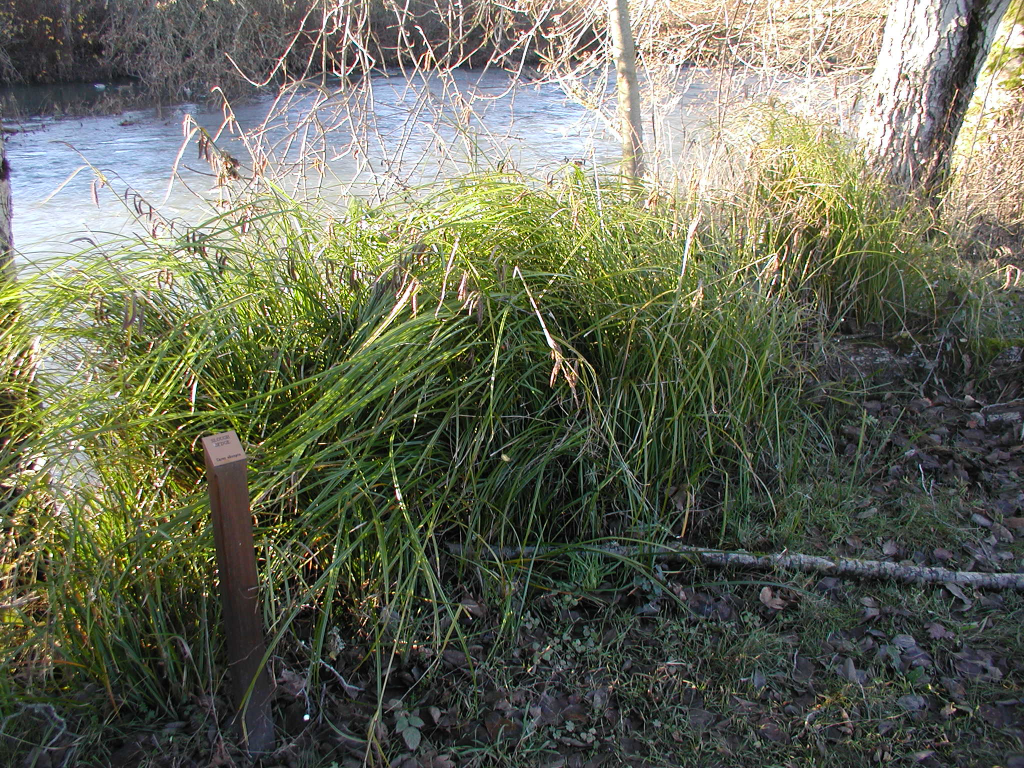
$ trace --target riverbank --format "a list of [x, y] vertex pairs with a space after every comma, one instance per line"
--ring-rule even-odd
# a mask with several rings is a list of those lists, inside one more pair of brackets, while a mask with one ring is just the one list
[[[11, 286], [51, 368], [39, 372], [32, 406], [5, 418], [47, 463], [6, 497], [0, 632], [0, 749], [9, 761], [118, 765], [243, 761], [230, 734], [199, 436], [234, 428], [248, 453], [280, 741], [274, 764], [506, 765], [818, 760], [838, 766], [885, 756], [948, 764], [1007, 760], [1020, 742], [1020, 597], [954, 588], [900, 587], [746, 571], [722, 579], [691, 565], [602, 553], [597, 544], [678, 542], [990, 571], [1024, 568], [1019, 436], [1021, 293], [1009, 270], [985, 274], [958, 256], [929, 213], [900, 205], [828, 131], [779, 119], [756, 150], [748, 185], [721, 199], [637, 195], [572, 164], [558, 178], [532, 179], [513, 172], [462, 179], [342, 210], [272, 194], [251, 199], [202, 226], [90, 248], [67, 266]], [[491, 552], [534, 544], [556, 547], [521, 557]]]
[[[604, 35], [606, 6], [599, 2], [565, 3], [524, 0], [514, 3], [463, 4], [456, 1], [396, 3], [386, 0], [363, 0], [337, 7], [318, 6], [295, 0], [286, 2], [214, 3], [191, 0], [157, 4], [130, 0], [111, 4], [94, 0], [9, 0], [0, 10], [0, 84], [26, 83], [99, 82], [132, 77], [151, 98], [182, 99], [202, 97], [215, 87], [233, 96], [261, 82], [281, 83], [326, 74], [357, 78], [386, 67], [437, 68], [494, 66], [519, 71], [525, 66], [554, 66], [588, 57]], [[717, 8], [679, 0], [635, 9], [634, 26], [641, 57], [678, 66], [708, 65], [798, 68], [802, 71], [862, 70], [872, 64], [884, 11], [876, 0], [858, 0], [854, 7], [829, 0], [774, 8], [772, 13], [744, 4], [742, 12], [726, 3]]]
[[[155, 4], [130, 0], [113, 4], [88, 0], [29, 2], [12, 0], [0, 12], [0, 83], [104, 82], [130, 77], [151, 97], [182, 99], [205, 97], [213, 87], [233, 96], [264, 81], [279, 84], [322, 74], [358, 78], [371, 71], [399, 67], [507, 65], [513, 58], [521, 63], [537, 60], [543, 35], [529, 6], [437, 4], [423, 0], [400, 4], [371, 0], [336, 8], [300, 2], [211, 3], [194, 0]], [[576, 43], [581, 54], [594, 41], [594, 34], [580, 36]]]

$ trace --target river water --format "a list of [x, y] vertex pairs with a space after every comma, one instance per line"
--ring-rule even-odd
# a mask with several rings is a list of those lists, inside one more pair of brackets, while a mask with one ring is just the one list
[[[139, 221], [138, 212], [154, 208], [163, 219], [197, 222], [215, 213], [219, 201], [245, 187], [272, 182], [298, 198], [316, 196], [331, 205], [353, 195], [382, 199], [395, 191], [466, 171], [513, 167], [534, 175], [550, 174], [570, 163], [612, 171], [620, 148], [599, 112], [567, 97], [564, 84], [524, 82], [503, 71], [457, 71], [444, 76], [381, 74], [358, 83], [299, 88], [234, 106], [185, 104], [126, 112], [111, 116], [5, 119], [5, 127], [20, 130], [8, 137], [8, 156], [12, 169], [15, 241], [23, 264], [82, 248], [84, 236], [95, 242], [149, 228], [152, 220]], [[830, 83], [819, 80], [764, 81], [746, 76], [739, 79], [693, 70], [678, 79], [647, 116], [648, 143], [660, 179], [690, 177], [717, 162], [726, 102], [734, 114], [771, 96], [816, 114], [837, 109]], [[215, 139], [214, 146], [239, 160], [238, 179], [219, 185], [215, 168], [197, 153], [198, 128]], [[599, 106], [610, 114], [611, 90], [597, 89]]]

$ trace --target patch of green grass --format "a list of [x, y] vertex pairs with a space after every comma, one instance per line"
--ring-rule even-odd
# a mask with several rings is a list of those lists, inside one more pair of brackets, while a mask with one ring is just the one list
[[911, 202], [900, 203], [887, 185], [870, 171], [861, 155], [851, 151], [847, 138], [820, 126], [773, 114], [765, 125], [765, 138], [759, 145], [753, 161], [751, 188], [738, 215], [749, 235], [745, 244], [751, 251], [751, 261], [760, 271], [758, 278], [774, 291], [798, 293], [807, 310], [853, 331], [872, 328], [887, 334], [933, 327], [941, 314], [948, 321], [947, 292], [964, 293], [959, 271], [950, 267], [950, 241], [928, 211], [915, 208]]
[[[271, 198], [246, 211], [247, 232], [230, 216], [175, 243], [101, 254], [69, 272], [39, 301], [60, 320], [53, 331], [64, 366], [75, 371], [71, 409], [94, 482], [82, 488], [65, 556], [76, 562], [71, 593], [83, 596], [60, 643], [65, 649], [78, 643], [70, 625], [87, 628], [83, 662], [99, 679], [136, 681], [127, 698], [165, 701], [157, 676], [187, 689], [198, 674], [166, 639], [178, 625], [192, 644], [205, 637], [184, 606], [208, 598], [202, 574], [211, 568], [210, 543], [204, 519], [199, 436], [232, 428], [239, 434], [253, 464], [251, 487], [268, 582], [267, 607], [275, 633], [286, 633], [299, 605], [321, 606], [311, 641], [317, 656], [336, 607], [349, 605], [368, 618], [397, 610], [396, 636], [443, 637], [438, 608], [446, 604], [443, 540], [495, 547], [616, 535], [650, 537], [679, 526], [687, 511], [668, 499], [675, 487], [714, 503], [724, 533], [734, 509], [782, 483], [800, 460], [802, 373], [791, 352], [799, 326], [773, 299], [750, 292], [740, 271], [711, 260], [680, 233], [673, 212], [643, 211], [578, 177], [552, 189], [534, 188], [517, 179], [480, 179], [452, 185], [413, 205], [354, 210], [337, 221]], [[175, 666], [155, 672], [151, 652]], [[139, 585], [131, 576], [142, 571], [159, 580]], [[187, 563], [174, 562], [187, 542]]]
[[[725, 623], [629, 619], [612, 608], [624, 600], [664, 612], [693, 596], [666, 592], [663, 572], [651, 562], [610, 562], [585, 548], [594, 541], [659, 541], [683, 535], [705, 542], [798, 541], [811, 526], [826, 530], [829, 543], [850, 529], [840, 487], [813, 487], [804, 506], [789, 503], [828, 429], [819, 393], [812, 389], [817, 338], [851, 317], [886, 328], [919, 328], [936, 321], [935, 284], [948, 279], [909, 249], [916, 222], [900, 211], [882, 215], [883, 201], [851, 175], [828, 181], [838, 149], [829, 144], [822, 157], [769, 153], [748, 219], [730, 210], [703, 225], [680, 200], [638, 207], [633, 196], [577, 172], [549, 185], [511, 175], [462, 179], [382, 206], [320, 211], [271, 194], [179, 236], [91, 249], [26, 288], [25, 300], [49, 361], [38, 405], [45, 429], [39, 437], [57, 503], [32, 508], [38, 531], [32, 556], [47, 569], [26, 579], [33, 607], [18, 614], [19, 637], [6, 648], [3, 716], [25, 715], [24, 700], [63, 702], [72, 691], [87, 691], [93, 705], [76, 726], [94, 735], [108, 723], [215, 722], [224, 673], [200, 437], [233, 428], [248, 452], [264, 610], [276, 669], [296, 674], [302, 690], [327, 690], [345, 660], [367, 690], [333, 721], [351, 723], [369, 754], [390, 757], [416, 737], [394, 733], [443, 729], [423, 716], [429, 700], [388, 705], [400, 669], [406, 694], [417, 680], [463, 670], [444, 648], [473, 660], [468, 680], [502, 666], [484, 647], [519, 653], [520, 675], [577, 670], [635, 702], [664, 685], [687, 686], [724, 708], [726, 684], [747, 691], [754, 675], [781, 675], [793, 642], [756, 603]], [[667, 709], [661, 727], [639, 721], [639, 704], [627, 703], [635, 748], [709, 756], [722, 746], [679, 707]], [[453, 737], [474, 761], [504, 760], [514, 751], [545, 756], [582, 739], [571, 720], [524, 731], [515, 743], [460, 731]], [[542, 557], [494, 560], [492, 549], [562, 543], [566, 549]], [[593, 753], [628, 733], [609, 721], [586, 726]], [[499, 711], [482, 729], [501, 729], [511, 710], [471, 697], [450, 706]], [[470, 597], [491, 607], [486, 630], [473, 623]], [[577, 627], [578, 603], [603, 617]], [[537, 615], [551, 609], [562, 631], [541, 627]], [[752, 732], [762, 758], [783, 754]], [[533, 620], [544, 637], [517, 645]]]
[[[1018, 746], [1012, 731], [996, 712], [1020, 683], [1021, 665], [1005, 655], [1020, 645], [1013, 621], [1022, 608], [1018, 595], [1000, 596], [997, 608], [962, 604], [943, 590], [906, 588], [880, 584], [844, 585], [837, 594], [816, 594], [813, 580], [802, 578], [778, 587], [793, 600], [781, 611], [769, 610], [758, 598], [759, 586], [708, 580], [710, 573], [682, 571], [668, 577], [689, 608], [665, 601], [656, 615], [635, 616], [635, 602], [626, 596], [612, 611], [594, 606], [583, 596], [565, 595], [531, 610], [516, 648], [504, 647], [479, 667], [480, 701], [452, 687], [422, 686], [423, 703], [470, 720], [485, 719], [495, 705], [521, 726], [512, 751], [507, 742], [489, 740], [486, 733], [472, 749], [448, 748], [457, 759], [474, 758], [485, 764], [531, 765], [602, 758], [621, 764], [643, 761], [684, 765], [774, 763], [798, 760], [834, 766], [868, 763], [888, 753], [888, 760], [931, 758], [936, 765], [1001, 764]], [[1012, 632], [986, 635], [976, 628], [993, 609], [1000, 612], [999, 624]], [[731, 605], [731, 613], [707, 614], [698, 607], [706, 597]], [[995, 666], [965, 665], [963, 659], [976, 652]], [[865, 605], [880, 607], [877, 618], [866, 618]], [[844, 675], [849, 662], [858, 676], [853, 681]], [[949, 635], [932, 637], [936, 623]], [[428, 738], [445, 738], [432, 728]]]

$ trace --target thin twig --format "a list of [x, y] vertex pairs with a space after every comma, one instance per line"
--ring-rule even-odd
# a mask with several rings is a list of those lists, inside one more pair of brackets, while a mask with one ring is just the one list
[[323, 659], [320, 659], [320, 664], [333, 674], [341, 685], [346, 694], [353, 698], [357, 698], [358, 694], [364, 690], [362, 687], [356, 686], [349, 683], [346, 680], [333, 666]]

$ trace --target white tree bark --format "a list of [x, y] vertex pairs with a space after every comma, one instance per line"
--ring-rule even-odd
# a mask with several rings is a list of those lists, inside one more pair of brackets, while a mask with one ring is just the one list
[[972, 96], [979, 73], [1010, 0], [893, 0], [858, 135], [870, 157], [899, 185], [931, 196], [939, 191], [949, 168], [951, 153]]
[[[777, 554], [760, 555], [743, 552], [732, 552], [678, 544], [628, 546], [610, 545], [586, 547], [586, 551], [600, 553], [613, 558], [631, 559], [653, 557], [662, 559], [693, 560], [712, 567], [774, 571], [804, 572], [848, 578], [888, 580], [914, 584], [966, 585], [976, 588], [1024, 591], [1024, 573], [1005, 572], [1001, 573], [954, 571], [939, 567], [906, 565], [885, 561], [863, 560], [847, 558], [832, 558], [785, 552]], [[498, 559], [515, 559], [550, 556], [566, 549], [557, 546], [489, 549], [484, 547], [477, 550], [456, 544], [448, 544], [450, 553], [460, 556], [473, 553]]]
[[639, 89], [637, 76], [635, 47], [627, 0], [609, 0], [609, 22], [611, 30], [613, 59], [615, 63], [619, 125], [622, 143], [622, 165], [624, 175], [630, 179], [640, 179], [644, 173], [643, 131]]

